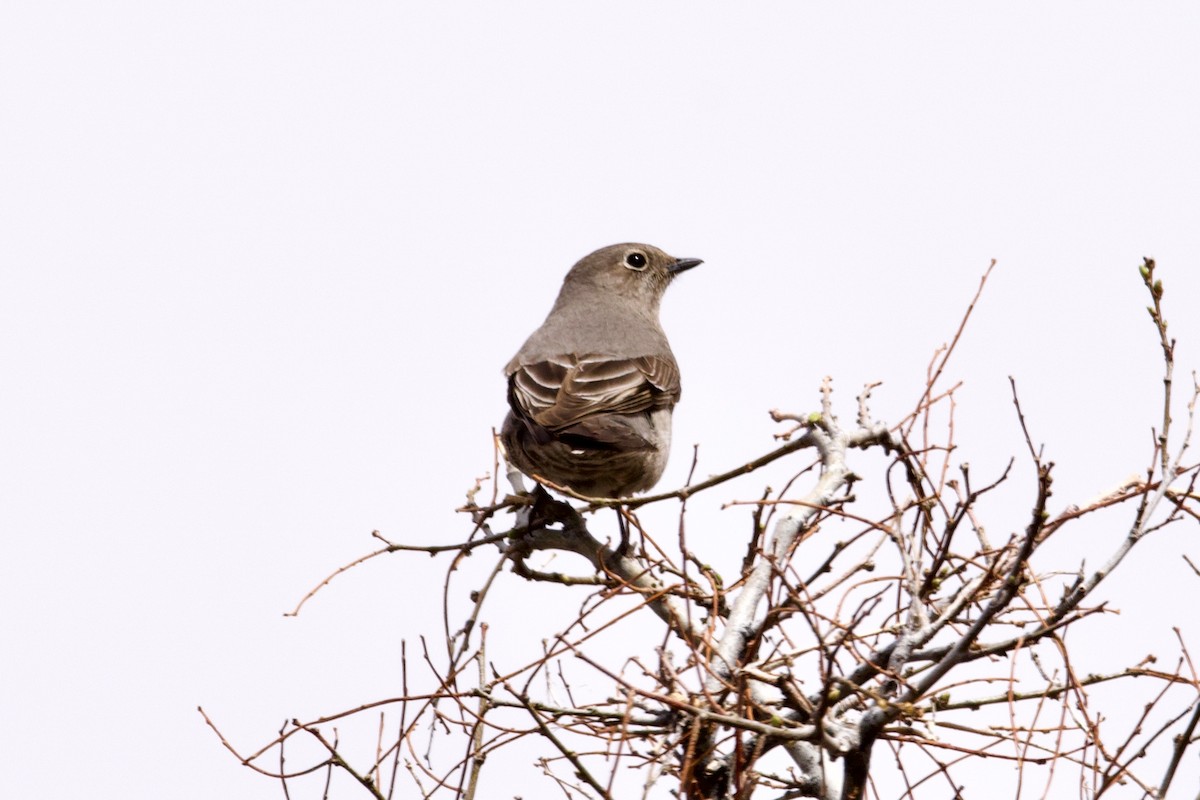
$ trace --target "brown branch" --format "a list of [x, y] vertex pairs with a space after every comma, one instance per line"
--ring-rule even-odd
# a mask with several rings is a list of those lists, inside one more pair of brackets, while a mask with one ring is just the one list
[[[926, 388], [916, 405], [919, 410], [927, 400], [955, 349], [966, 327], [968, 321], [982, 295], [986, 282], [997, 262], [993, 258], [981, 277], [977, 291], [970, 302], [950, 343], [945, 349], [941, 359], [928, 380]], [[904, 432], [907, 437], [916, 421], [916, 412], [905, 420], [910, 424]]]

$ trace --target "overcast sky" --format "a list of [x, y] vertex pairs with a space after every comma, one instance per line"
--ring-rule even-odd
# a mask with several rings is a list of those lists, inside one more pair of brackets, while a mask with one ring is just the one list
[[[1145, 466], [1158, 409], [1160, 362], [1136, 269], [1143, 255], [1158, 258], [1183, 381], [1200, 360], [1200, 13], [1194, 3], [815, 4], [635, 3], [238, 3], [10, 2], [0, 14], [0, 402], [0, 719], [0, 795], [13, 798], [278, 797], [279, 788], [226, 755], [194, 709], [202, 703], [240, 747], [257, 748], [289, 717], [309, 718], [396, 693], [400, 639], [439, 633], [443, 560], [384, 558], [334, 582], [295, 619], [282, 617], [326, 573], [373, 548], [372, 529], [409, 543], [455, 542], [470, 530], [453, 509], [492, 462], [490, 432], [504, 414], [502, 366], [546, 313], [566, 269], [588, 251], [618, 241], [644, 241], [706, 262], [672, 286], [663, 311], [685, 384], [665, 486], [683, 481], [694, 442], [706, 475], [771, 448], [768, 408], [811, 411], [821, 377], [832, 374], [847, 418], [856, 388], [875, 379], [878, 415], [899, 420], [919, 394], [931, 351], [949, 338], [991, 258], [999, 263], [951, 370], [962, 381], [957, 438], [974, 467], [997, 470], [1022, 448], [1006, 381], [1016, 377], [1032, 431], [1058, 465], [1057, 507], [1088, 499]], [[1200, 649], [1195, 579], [1177, 553], [1200, 555], [1194, 524], [1146, 545], [1108, 590], [1123, 609], [1121, 657], [1166, 646], [1177, 623]], [[530, 613], [532, 589], [509, 576], [494, 618]], [[758, 496], [762, 484], [742, 483], [714, 502]], [[526, 800], [559, 796], [549, 782], [520, 787]], [[725, 519], [713, 507], [708, 527], [715, 540]], [[994, 525], [1021, 525], [1021, 507]]]

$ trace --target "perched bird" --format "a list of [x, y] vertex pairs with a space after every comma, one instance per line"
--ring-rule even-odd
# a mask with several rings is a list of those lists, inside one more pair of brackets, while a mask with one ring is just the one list
[[681, 395], [679, 369], [658, 319], [662, 295], [675, 276], [703, 262], [696, 258], [677, 259], [649, 245], [628, 243], [604, 247], [583, 258], [567, 273], [555, 304], [545, 320], [507, 365], [509, 411], [500, 436], [509, 461], [522, 471], [591, 497], [619, 498], [650, 489], [661, 477], [669, 455], [672, 410]]

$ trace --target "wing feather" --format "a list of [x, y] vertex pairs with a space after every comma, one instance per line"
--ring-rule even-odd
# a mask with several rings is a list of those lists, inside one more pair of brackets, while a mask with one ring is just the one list
[[629, 424], [616, 419], [611, 415], [633, 415], [673, 406], [681, 396], [677, 364], [669, 357], [648, 356], [633, 358], [617, 358], [594, 354], [581, 356], [565, 356], [529, 364], [518, 364], [510, 375], [510, 405], [529, 421], [553, 434], [576, 439], [594, 439], [596, 446], [635, 447], [645, 445], [645, 439]]

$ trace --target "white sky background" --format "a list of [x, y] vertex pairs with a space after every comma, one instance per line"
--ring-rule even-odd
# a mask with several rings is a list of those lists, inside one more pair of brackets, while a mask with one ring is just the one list
[[[546, 313], [567, 267], [597, 246], [639, 240], [707, 261], [672, 287], [663, 312], [685, 382], [666, 487], [684, 480], [692, 443], [701, 442], [702, 476], [771, 448], [768, 408], [811, 411], [821, 376], [832, 374], [845, 417], [862, 382], [884, 379], [874, 409], [892, 421], [912, 407], [932, 350], [950, 337], [990, 258], [999, 262], [950, 372], [967, 383], [959, 395], [958, 443], [981, 476], [1023, 453], [1006, 378], [1016, 376], [1032, 432], [1059, 466], [1054, 507], [1088, 499], [1147, 464], [1161, 364], [1136, 269], [1144, 254], [1158, 258], [1184, 390], [1200, 357], [1200, 13], [1193, 4], [820, 5], [635, 4], [171, 3], [10, 3], [0, 18], [0, 389], [0, 743], [0, 797], [278, 797], [278, 786], [235, 764], [194, 711], [202, 703], [239, 747], [257, 748], [289, 717], [309, 718], [398, 693], [399, 639], [438, 635], [444, 559], [384, 558], [334, 582], [295, 620], [281, 615], [333, 568], [374, 548], [371, 529], [414, 544], [459, 541], [470, 528], [453, 510], [491, 462], [490, 432], [505, 410], [500, 368]], [[1196, 526], [1179, 526], [1138, 549], [1108, 591], [1125, 614], [1096, 623], [1095, 664], [1116, 667], [1151, 652], [1173, 665], [1170, 625], [1180, 624], [1199, 653], [1198, 581], [1176, 554], [1200, 555]], [[578, 604], [508, 576], [488, 614], [551, 635], [538, 609]], [[691, 518], [696, 549], [745, 534], [744, 512], [716, 512], [719, 501], [759, 495], [762, 481], [740, 482]], [[991, 524], [1002, 533], [1024, 523], [1028, 481]], [[1066, 567], [1090, 553], [1088, 538], [1065, 541]], [[559, 796], [548, 781], [519, 787], [525, 799]], [[1108, 543], [1120, 526], [1094, 529]]]

